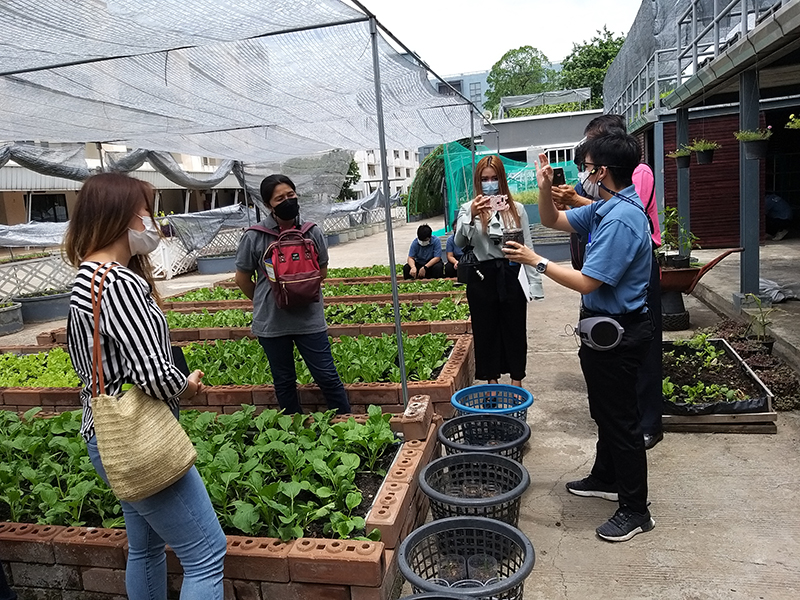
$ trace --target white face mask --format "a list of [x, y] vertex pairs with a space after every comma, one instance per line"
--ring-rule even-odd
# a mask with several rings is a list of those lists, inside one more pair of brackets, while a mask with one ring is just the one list
[[429, 239], [427, 240], [418, 240], [418, 244], [421, 246], [427, 246], [430, 244], [431, 240]]
[[147, 255], [154, 251], [158, 246], [160, 242], [160, 237], [151, 218], [147, 216], [138, 215], [142, 220], [145, 227], [145, 231], [137, 231], [129, 228], [128, 235], [129, 244], [132, 256], [137, 255]]
[[600, 191], [600, 186], [599, 182], [592, 182], [589, 178], [591, 172], [584, 172], [585, 176], [581, 181], [581, 184], [585, 194], [589, 197], [594, 200], [601, 200]]

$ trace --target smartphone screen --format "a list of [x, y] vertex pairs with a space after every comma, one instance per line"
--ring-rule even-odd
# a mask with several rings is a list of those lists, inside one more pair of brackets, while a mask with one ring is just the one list
[[565, 185], [566, 181], [564, 171], [564, 169], [560, 167], [554, 167], [553, 170], [553, 181], [552, 185], [556, 186]]

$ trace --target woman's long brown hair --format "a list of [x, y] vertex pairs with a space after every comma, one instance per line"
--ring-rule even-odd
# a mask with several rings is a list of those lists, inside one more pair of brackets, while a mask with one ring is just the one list
[[[499, 195], [507, 195], [510, 208], [511, 209], [500, 213], [503, 220], [504, 227], [512, 227], [521, 228], [521, 223], [519, 214], [508, 186], [505, 169], [503, 164], [499, 157], [493, 155], [489, 155], [481, 159], [477, 164], [474, 171], [473, 182], [473, 188], [474, 197], [482, 194], [481, 176], [484, 169], [490, 167], [494, 169], [498, 177], [499, 189]], [[491, 210], [482, 210], [480, 216], [482, 229], [485, 234], [488, 229], [488, 223], [491, 217]]]
[[[118, 173], [102, 173], [91, 177], [85, 181], [77, 195], [77, 199], [64, 240], [64, 252], [70, 264], [77, 267], [90, 255], [110, 245], [123, 236], [127, 236], [131, 219], [138, 214], [139, 207], [144, 203], [152, 219], [155, 190], [149, 183]], [[156, 288], [151, 264], [147, 256], [134, 255], [127, 266], [150, 284], [155, 300], [160, 303], [160, 297]], [[155, 228], [160, 231], [158, 224], [154, 221]]]

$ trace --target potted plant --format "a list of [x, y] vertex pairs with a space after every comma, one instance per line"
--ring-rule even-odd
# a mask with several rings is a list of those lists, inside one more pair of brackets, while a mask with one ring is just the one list
[[770, 355], [774, 345], [775, 339], [768, 334], [767, 327], [772, 323], [769, 319], [769, 315], [776, 309], [772, 308], [765, 308], [760, 297], [751, 293], [747, 293], [746, 298], [755, 309], [751, 315], [749, 324], [745, 332], [745, 337], [749, 340], [759, 343], [766, 349], [766, 353]]
[[747, 130], [739, 130], [734, 133], [734, 137], [743, 144], [745, 152], [745, 158], [751, 160], [761, 159], [766, 157], [768, 141], [772, 134], [772, 127], [768, 125], [765, 129]]
[[680, 169], [688, 168], [690, 163], [691, 151], [688, 147], [684, 146], [678, 148], [674, 151], [669, 153], [666, 155], [668, 158], [672, 158], [676, 160], [677, 167]]
[[785, 126], [786, 129], [800, 129], [800, 118], [793, 114], [790, 114], [789, 119]]
[[690, 145], [687, 148], [696, 154], [698, 164], [711, 164], [713, 161], [714, 150], [718, 149], [722, 146], [717, 142], [704, 139], [694, 139]]
[[663, 225], [661, 233], [662, 244], [658, 251], [657, 257], [662, 267], [687, 268], [690, 264], [690, 256], [686, 254], [681, 254], [680, 241], [682, 237], [689, 241], [689, 249], [698, 248], [697, 237], [685, 227], [683, 219], [679, 215], [676, 207], [665, 207], [662, 213]]
[[31, 323], [42, 322], [67, 318], [69, 309], [71, 290], [62, 288], [56, 289], [52, 288], [38, 292], [25, 294], [12, 298], [13, 302], [17, 302], [21, 304], [22, 315], [24, 323]]
[[23, 328], [22, 305], [18, 302], [11, 301], [10, 298], [0, 298], [0, 336], [10, 334], [19, 331]]

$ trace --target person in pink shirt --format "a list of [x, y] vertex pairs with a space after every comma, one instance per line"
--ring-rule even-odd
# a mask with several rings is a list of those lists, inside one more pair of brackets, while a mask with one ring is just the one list
[[[662, 384], [662, 323], [660, 277], [660, 269], [654, 252], [647, 301], [649, 309], [654, 318], [653, 342], [640, 370], [637, 385], [637, 391], [641, 425], [646, 449], [650, 449], [663, 439], [662, 415], [663, 407]], [[642, 163], [634, 171], [632, 179], [637, 194], [644, 204], [645, 210], [652, 224], [652, 239], [654, 249], [661, 246], [658, 204], [656, 200], [654, 174], [649, 165]], [[563, 185], [552, 187], [553, 200], [563, 209], [586, 205], [596, 200], [587, 196], [582, 186], [586, 174], [580, 173], [578, 186]], [[625, 131], [625, 120], [621, 115], [606, 114], [593, 119], [586, 127], [584, 133], [588, 139], [604, 136], [615, 131]], [[570, 241], [573, 267], [579, 270], [582, 266], [584, 250], [587, 240], [579, 238], [577, 234], [572, 234]], [[575, 156], [575, 164], [582, 164], [582, 157]]]

